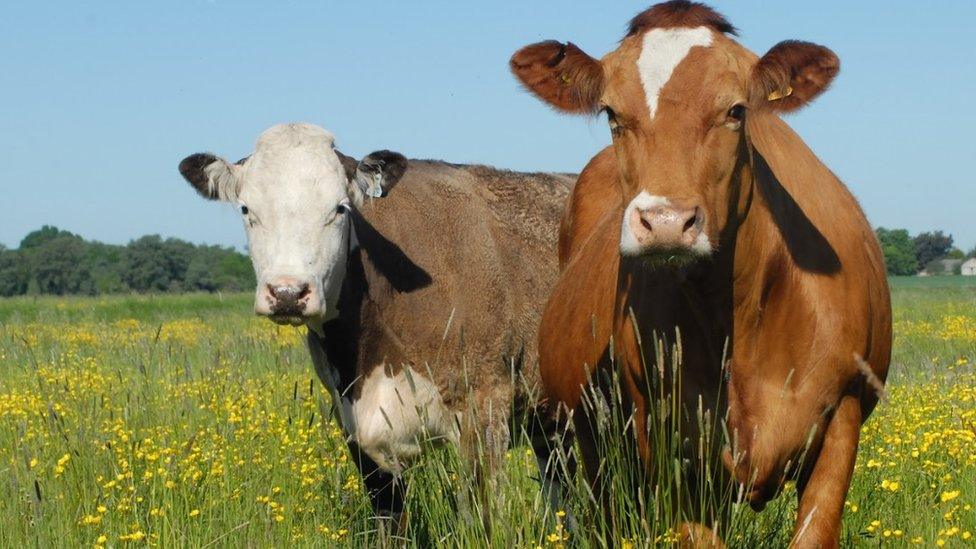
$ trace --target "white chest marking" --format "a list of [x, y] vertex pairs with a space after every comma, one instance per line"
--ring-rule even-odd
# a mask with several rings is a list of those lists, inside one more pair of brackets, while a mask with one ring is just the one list
[[383, 367], [376, 367], [369, 376], [362, 380], [358, 399], [349, 401], [349, 394], [343, 398], [343, 417], [347, 432], [371, 458], [383, 469], [397, 473], [421, 452], [421, 444], [426, 440], [437, 439], [455, 444], [459, 443], [458, 416], [446, 407], [436, 386], [427, 378], [408, 368], [402, 370], [394, 376], [388, 376]]
[[712, 41], [712, 31], [706, 27], [688, 28], [654, 29], [644, 35], [641, 53], [637, 61], [638, 71], [645, 94], [651, 121], [655, 117], [660, 92], [670, 79], [675, 69], [695, 46], [709, 46]]

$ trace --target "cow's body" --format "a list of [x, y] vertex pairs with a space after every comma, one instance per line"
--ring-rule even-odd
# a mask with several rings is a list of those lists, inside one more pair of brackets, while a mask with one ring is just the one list
[[[537, 330], [542, 309], [557, 274], [555, 248], [560, 212], [573, 180], [567, 176], [531, 175], [428, 161], [412, 161], [401, 182], [383, 200], [367, 201], [354, 215], [355, 240], [338, 304], [338, 316], [310, 330], [309, 342], [318, 373], [341, 405], [340, 416], [351, 440], [385, 472], [396, 473], [419, 452], [419, 443], [428, 436], [458, 442], [465, 429], [476, 429], [470, 435], [492, 453], [505, 448], [509, 440], [508, 426], [514, 398], [524, 410], [537, 383], [536, 352]], [[416, 413], [417, 403], [428, 409], [425, 415]]]
[[[511, 69], [527, 88], [556, 109], [576, 113], [605, 111], [614, 143], [596, 156], [580, 175], [562, 223], [559, 246], [562, 274], [546, 307], [540, 332], [540, 369], [545, 395], [573, 411], [589, 479], [600, 489], [601, 457], [590, 408], [582, 397], [591, 382], [618, 379], [626, 412], [632, 411], [638, 455], [649, 470], [656, 464], [648, 420], [654, 418], [662, 388], [678, 387], [683, 458], [704, 459], [697, 441], [729, 435], [716, 475], [736, 481], [753, 507], [760, 508], [791, 478], [796, 478], [799, 501], [795, 545], [836, 546], [862, 422], [875, 406], [888, 369], [891, 341], [891, 312], [883, 258], [872, 230], [852, 195], [777, 115], [801, 108], [825, 90], [839, 70], [839, 59], [824, 46], [785, 40], [760, 58], [734, 41], [735, 27], [707, 6], [683, 0], [672, 0], [637, 14], [619, 48], [597, 61], [571, 44], [548, 41], [527, 46], [512, 56]], [[712, 545], [718, 540], [691, 523], [684, 533], [692, 544]], [[685, 511], [706, 521], [718, 518], [714, 510], [698, 508]], [[670, 377], [670, 367], [680, 356], [680, 384]], [[690, 472], [681, 484], [688, 486], [703, 480]]]
[[302, 123], [273, 126], [259, 137], [252, 155], [234, 164], [208, 153], [194, 154], [181, 161], [180, 172], [204, 198], [236, 203], [240, 209], [257, 278], [255, 312], [283, 324], [307, 324], [309, 348], [318, 374], [328, 388], [377, 513], [398, 518], [403, 507], [400, 471], [419, 454], [424, 441], [458, 442], [477, 475], [478, 487], [488, 488], [487, 476], [512, 439], [508, 424], [514, 413], [531, 417], [529, 433], [548, 482], [559, 475], [549, 464], [551, 423], [539, 400], [536, 336], [543, 306], [557, 275], [556, 246], [560, 212], [574, 180], [572, 176], [516, 173], [477, 166], [460, 166], [432, 161], [408, 161], [398, 153], [379, 150], [358, 161], [337, 151], [332, 135], [317, 126]]
[[[638, 260], [622, 259], [614, 243], [619, 242], [620, 195], [606, 190], [615, 188], [616, 167], [598, 155], [581, 174], [570, 203], [589, 196], [585, 212], [568, 216], [561, 245], [565, 267], [548, 304], [540, 333], [540, 369], [547, 395], [575, 410], [580, 404], [583, 389], [597, 368], [610, 368], [608, 344], [613, 337], [618, 368], [626, 369], [625, 390], [637, 402], [639, 422], [650, 404], [644, 390], [648, 381], [633, 328], [639, 325], [643, 343], [662, 336], [673, 341], [676, 327], [682, 335], [682, 386], [685, 400], [695, 409], [700, 394], [709, 410], [723, 418], [728, 411], [728, 429], [736, 436], [735, 475], [755, 491], [748, 497], [757, 507], [776, 494], [783, 481], [787, 464], [796, 465], [812, 433], [813, 456], [831, 427], [836, 409], [857, 402], [856, 420], [832, 426], [833, 432], [846, 428], [849, 443], [856, 444], [856, 430], [878, 399], [854, 356], [866, 362], [878, 380], [884, 381], [890, 356], [891, 324], [888, 291], [881, 254], [870, 227], [853, 198], [783, 122], [770, 116], [757, 124], [752, 138], [777, 177], [775, 182], [740, 181], [743, 202], [739, 205], [742, 222], [707, 266], [680, 271], [646, 269]], [[725, 338], [732, 337], [728, 350], [728, 399], [720, 392]], [[788, 194], [811, 223], [789, 217], [799, 213], [783, 202]], [[822, 234], [830, 249], [812, 235], [811, 228]], [[779, 223], [795, 223], [781, 231]], [[643, 452], [653, 451], [644, 440]], [[808, 456], [808, 466], [818, 461]]]

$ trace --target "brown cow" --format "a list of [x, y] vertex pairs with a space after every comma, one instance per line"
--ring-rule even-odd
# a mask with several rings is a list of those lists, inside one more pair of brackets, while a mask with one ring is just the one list
[[[426, 440], [459, 443], [474, 467], [496, 464], [513, 437], [508, 428], [520, 414], [545, 421], [538, 406], [537, 332], [544, 303], [559, 273], [554, 250], [560, 212], [574, 180], [570, 175], [529, 174], [406, 158], [391, 151], [377, 151], [358, 161], [339, 152], [330, 133], [309, 123], [275, 125], [259, 137], [253, 154], [234, 165], [206, 152], [183, 159], [179, 171], [204, 198], [236, 203], [240, 209], [256, 274], [255, 312], [279, 323], [308, 325], [308, 346], [318, 375], [332, 395], [334, 407], [377, 513], [399, 520], [403, 507], [402, 470], [419, 456]], [[530, 432], [541, 468], [550, 464], [546, 430], [533, 421]], [[546, 479], [558, 478], [559, 471], [549, 468]]]
[[[559, 257], [564, 269], [545, 311], [540, 332], [540, 367], [545, 392], [574, 411], [588, 474], [596, 482], [597, 450], [581, 419], [581, 396], [590, 376], [615, 367], [635, 415], [638, 452], [646, 465], [652, 454], [645, 423], [653, 398], [647, 389], [652, 373], [640, 357], [640, 343], [663, 337], [665, 353], [676, 353], [679, 333], [682, 356], [680, 399], [693, 411], [700, 400], [706, 409], [724, 418], [731, 439], [722, 457], [729, 474], [748, 490], [745, 497], [757, 509], [777, 494], [786, 479], [797, 478], [799, 507], [794, 544], [798, 546], [838, 546], [843, 506], [855, 460], [860, 426], [873, 409], [888, 368], [891, 342], [890, 302], [880, 247], [855, 198], [777, 115], [801, 108], [825, 90], [839, 70], [839, 59], [825, 47], [798, 41], [781, 42], [760, 59], [734, 40], [735, 29], [718, 13], [696, 2], [674, 1], [655, 6], [635, 17], [619, 48], [597, 61], [570, 43], [542, 42], [519, 50], [510, 61], [514, 74], [540, 99], [566, 113], [607, 113], [614, 143], [594, 158], [578, 179], [562, 229]], [[693, 438], [698, 423], [686, 420], [683, 434]]]

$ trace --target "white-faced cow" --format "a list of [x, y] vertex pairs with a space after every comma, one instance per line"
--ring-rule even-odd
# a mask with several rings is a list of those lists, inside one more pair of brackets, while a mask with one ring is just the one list
[[[308, 326], [307, 341], [317, 373], [331, 393], [352, 454], [359, 465], [377, 513], [399, 517], [403, 504], [403, 487], [398, 473], [420, 452], [423, 441], [431, 439], [460, 443], [463, 451], [489, 463], [505, 451], [512, 437], [509, 427], [514, 413], [536, 414], [537, 330], [544, 304], [557, 275], [556, 244], [559, 218], [573, 178], [558, 175], [524, 174], [432, 161], [407, 161], [402, 155], [387, 151], [374, 152], [358, 162], [335, 149], [332, 135], [309, 123], [273, 126], [259, 137], [253, 154], [235, 164], [210, 154], [195, 154], [181, 161], [180, 172], [203, 197], [239, 205], [258, 282], [253, 310], [277, 322]], [[548, 462], [548, 445], [533, 428], [534, 445], [543, 463]]]
[[[886, 378], [891, 348], [891, 311], [882, 255], [870, 225], [849, 191], [778, 116], [801, 108], [825, 90], [839, 70], [839, 59], [823, 46], [786, 40], [760, 58], [733, 40], [734, 29], [721, 15], [698, 3], [679, 0], [657, 5], [635, 17], [618, 48], [598, 61], [570, 43], [541, 42], [515, 53], [510, 67], [526, 87], [551, 106], [568, 113], [607, 113], [613, 144], [595, 157], [579, 177], [560, 237], [562, 273], [546, 309], [540, 332], [540, 366], [545, 394], [575, 410], [587, 474], [598, 483], [600, 457], [579, 408], [584, 385], [612, 367], [636, 420], [632, 430], [642, 462], [649, 467], [653, 451], [645, 422], [655, 402], [649, 366], [642, 359], [641, 348], [662, 337], [665, 356], [674, 352], [679, 333], [682, 352], [680, 399], [685, 410], [705, 409], [725, 420], [730, 440], [723, 456], [727, 475], [746, 488], [746, 498], [757, 509], [778, 493], [785, 480], [796, 477], [799, 505], [794, 544], [802, 547], [837, 546], [843, 509], [857, 450], [860, 427], [879, 400], [875, 387]], [[715, 542], [700, 526], [688, 524], [686, 534], [707, 545]], [[696, 441], [696, 422], [690, 417], [681, 435]], [[692, 443], [687, 458], [701, 459]]]

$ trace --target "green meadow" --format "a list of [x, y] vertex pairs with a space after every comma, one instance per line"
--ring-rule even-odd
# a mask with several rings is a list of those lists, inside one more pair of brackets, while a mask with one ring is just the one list
[[[550, 512], [540, 496], [534, 457], [524, 443], [510, 449], [487, 502], [472, 495], [469, 469], [451, 448], [431, 450], [407, 472], [409, 526], [397, 536], [378, 528], [341, 432], [332, 418], [328, 395], [313, 373], [300, 329], [278, 327], [251, 314], [249, 295], [193, 295], [84, 298], [13, 298], [0, 301], [0, 547], [121, 547], [125, 546], [256, 547], [314, 546], [615, 547], [665, 545], [674, 540], [677, 513], [671, 503], [682, 482], [678, 464], [633, 495], [626, 491], [628, 470], [610, 449], [607, 467], [623, 478], [608, 510], [595, 508], [582, 481], [568, 493], [562, 510]], [[896, 343], [886, 397], [863, 428], [860, 451], [845, 512], [843, 546], [961, 545], [974, 543], [976, 491], [976, 276], [892, 279]], [[788, 485], [782, 497], [758, 514], [737, 503], [724, 487], [710, 487], [698, 497], [725, 502], [727, 543], [733, 547], [786, 546], [795, 521], [795, 491]], [[488, 529], [479, 518], [490, 516]]]

